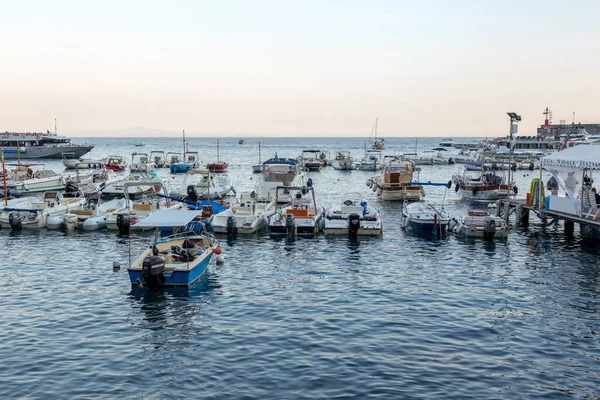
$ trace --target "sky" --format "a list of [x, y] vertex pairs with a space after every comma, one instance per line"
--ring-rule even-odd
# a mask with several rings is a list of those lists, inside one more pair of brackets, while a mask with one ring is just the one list
[[556, 124], [562, 119], [585, 123], [600, 123], [600, 43], [600, 1], [401, 1], [284, 1], [12, 1], [0, 0], [0, 131], [52, 131], [56, 117], [60, 132], [75, 136], [122, 135], [141, 125], [159, 132], [180, 132], [185, 128], [187, 135], [340, 136], [368, 136], [377, 117], [380, 136], [474, 136], [505, 135], [509, 128], [507, 110], [521, 114], [520, 134], [535, 134], [536, 126], [543, 122], [543, 109], [550, 106]]

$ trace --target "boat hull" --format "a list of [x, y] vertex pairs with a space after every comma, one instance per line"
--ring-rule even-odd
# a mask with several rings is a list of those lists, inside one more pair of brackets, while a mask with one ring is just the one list
[[23, 159], [55, 158], [59, 159], [63, 157], [63, 153], [68, 153], [74, 157], [77, 158], [81, 157], [91, 151], [95, 146], [84, 146], [74, 145], [72, 146], [28, 146], [20, 148], [22, 151], [17, 152], [16, 148], [12, 147], [0, 147], [0, 150], [4, 150], [4, 155], [6, 159], [16, 159], [19, 157]]
[[[212, 253], [199, 262], [199, 263], [189, 270], [183, 271], [185, 270], [165, 271], [165, 280], [162, 286], [169, 287], [188, 287], [200, 279], [206, 272], [214, 253]], [[132, 269], [128, 269], [129, 277], [132, 286], [146, 285], [142, 273], [141, 269]]]

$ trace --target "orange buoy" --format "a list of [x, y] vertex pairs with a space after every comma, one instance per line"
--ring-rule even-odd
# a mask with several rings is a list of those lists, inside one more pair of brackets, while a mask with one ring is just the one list
[[219, 255], [223, 252], [222, 251], [221, 247], [218, 247], [214, 249], [214, 253], [218, 255]]

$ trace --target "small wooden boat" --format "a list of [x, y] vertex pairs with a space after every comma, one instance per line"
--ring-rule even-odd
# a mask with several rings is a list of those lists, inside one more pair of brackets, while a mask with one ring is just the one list
[[[133, 286], [147, 287], [152, 291], [158, 290], [163, 287], [188, 287], [200, 279], [205, 273], [215, 253], [220, 255], [221, 251], [218, 241], [210, 234], [196, 234], [185, 232], [156, 240], [131, 262], [128, 271], [130, 281]], [[199, 216], [200, 210], [181, 210], [161, 210], [154, 213], [145, 220], [138, 223], [138, 228], [158, 228], [168, 226], [185, 226]]]

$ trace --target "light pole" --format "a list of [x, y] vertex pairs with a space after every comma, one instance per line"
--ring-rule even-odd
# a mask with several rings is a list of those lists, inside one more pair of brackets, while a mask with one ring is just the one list
[[518, 133], [518, 127], [517, 122], [521, 121], [521, 116], [516, 114], [515, 112], [508, 112], [507, 115], [509, 116], [510, 120], [509, 146], [509, 167], [508, 171], [507, 192], [507, 202], [510, 196], [511, 176], [512, 169], [513, 151], [513, 134]]

